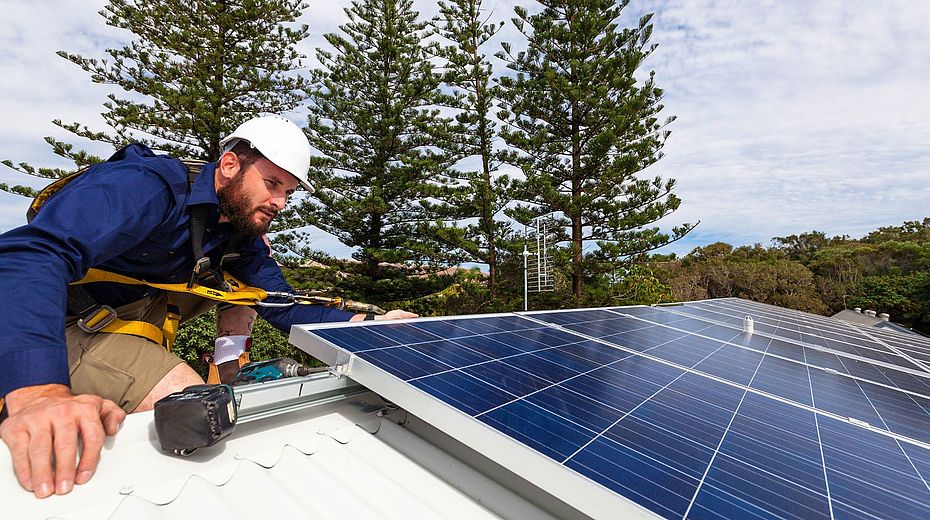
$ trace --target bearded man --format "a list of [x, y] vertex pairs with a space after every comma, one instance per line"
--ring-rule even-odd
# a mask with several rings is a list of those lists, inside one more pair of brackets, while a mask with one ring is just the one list
[[[149, 335], [98, 327], [101, 322], [113, 319], [158, 331], [172, 314], [187, 320], [214, 307], [217, 302], [186, 294], [169, 293], [149, 286], [106, 282], [83, 285], [79, 298], [68, 285], [83, 279], [91, 268], [150, 282], [174, 284], [203, 281], [203, 264], [221, 267], [246, 284], [269, 291], [292, 292], [263, 239], [272, 221], [298, 187], [313, 192], [307, 178], [311, 152], [307, 138], [296, 125], [276, 115], [249, 119], [221, 142], [224, 153], [194, 176], [180, 160], [156, 154], [138, 143], [123, 148], [108, 160], [81, 173], [50, 196], [29, 224], [0, 235], [0, 332], [0, 396], [5, 396], [5, 418], [0, 425], [0, 436], [8, 445], [19, 483], [40, 498], [70, 492], [74, 485], [86, 483], [95, 472], [105, 435], [114, 435], [127, 413], [150, 410], [159, 398], [203, 381], [195, 371]], [[371, 319], [375, 316], [310, 305], [258, 308], [257, 313], [283, 332], [300, 323]], [[376, 319], [416, 317], [397, 309]], [[241, 342], [227, 341], [234, 350], [242, 348]], [[78, 459], [78, 438], [83, 446]]]

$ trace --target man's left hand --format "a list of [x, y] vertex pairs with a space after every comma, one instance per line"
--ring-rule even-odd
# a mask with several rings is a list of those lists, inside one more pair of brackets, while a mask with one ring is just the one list
[[374, 319], [377, 320], [393, 320], [398, 319], [417, 318], [418, 314], [398, 309], [389, 311], [383, 315], [376, 315]]
[[[386, 314], [374, 316], [374, 320], [391, 320], [413, 318], [419, 317], [417, 314], [402, 310], [396, 309], [387, 312]], [[361, 321], [366, 318], [366, 314], [360, 313], [353, 316], [349, 321]]]

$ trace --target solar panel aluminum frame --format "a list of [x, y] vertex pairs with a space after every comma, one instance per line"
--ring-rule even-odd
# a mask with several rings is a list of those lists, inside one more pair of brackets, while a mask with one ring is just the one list
[[529, 482], [585, 517], [596, 519], [656, 519], [661, 517], [619, 494], [562, 465], [527, 446], [469, 416], [456, 408], [433, 397], [359, 357], [309, 332], [317, 329], [352, 327], [376, 327], [390, 324], [492, 317], [521, 317], [514, 313], [419, 318], [378, 323], [374, 322], [332, 323], [292, 326], [289, 343], [322, 361], [335, 360], [340, 364], [332, 365], [332, 374], [348, 377], [396, 404], [446, 434]]

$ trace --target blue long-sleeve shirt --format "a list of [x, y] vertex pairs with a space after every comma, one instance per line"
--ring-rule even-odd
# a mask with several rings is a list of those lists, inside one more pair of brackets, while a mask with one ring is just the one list
[[[189, 225], [191, 206], [204, 204], [210, 208], [203, 244], [206, 255], [216, 258], [233, 232], [228, 224], [219, 224], [219, 204], [214, 185], [214, 164], [207, 164], [190, 188], [187, 169], [178, 159], [156, 155], [143, 145], [131, 145], [117, 152], [108, 162], [97, 165], [73, 180], [47, 201], [31, 223], [0, 235], [0, 395], [25, 386], [53, 383], [70, 384], [64, 329], [67, 310], [67, 285], [82, 278], [91, 266], [149, 281], [177, 283], [188, 282], [194, 264]], [[261, 238], [253, 238], [240, 249], [241, 259], [227, 270], [246, 284], [270, 291], [292, 291]], [[297, 305], [283, 308], [257, 307], [258, 314], [285, 332], [291, 324], [349, 320], [352, 312], [312, 305]], [[116, 307], [156, 291], [147, 287], [105, 283], [84, 285], [99, 303]]]

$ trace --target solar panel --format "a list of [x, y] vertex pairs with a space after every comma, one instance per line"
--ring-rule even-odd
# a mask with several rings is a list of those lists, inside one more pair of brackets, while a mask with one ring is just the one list
[[740, 327], [739, 321], [750, 312], [756, 321], [755, 327], [757, 332], [796, 341], [830, 350], [856, 358], [881, 362], [885, 364], [908, 369], [921, 370], [925, 369], [906, 356], [890, 347], [837, 320], [829, 324], [834, 327], [831, 331], [820, 321], [803, 322], [785, 313], [779, 316], [755, 307], [736, 308], [730, 305], [716, 304], [709, 302], [699, 302], [706, 305], [685, 305], [669, 310], [712, 320], [725, 320], [729, 325]]
[[[917, 364], [905, 367], [831, 348], [836, 342], [895, 356], [894, 347], [886, 338], [877, 341], [827, 319], [730, 299], [656, 308], [638, 307], [423, 319], [396, 323], [368, 322], [295, 327], [290, 341], [320, 359], [342, 360], [344, 373], [593, 518], [617, 518], [643, 509], [666, 518], [927, 518], [930, 512], [930, 403], [926, 376]], [[748, 334], [741, 329], [744, 316], [751, 313], [760, 332]], [[813, 336], [829, 343], [806, 343]]]
[[[708, 304], [720, 305], [715, 302], [690, 303], [685, 305], [665, 308], [668, 312], [690, 316], [700, 316], [706, 320], [727, 325], [736, 330], [736, 322], [741, 322], [746, 315], [751, 314], [756, 321], [754, 327], [756, 333], [749, 348], [757, 348], [761, 342], [767, 339], [773, 341], [768, 347], [771, 354], [811, 364], [817, 368], [834, 371], [880, 385], [890, 386], [926, 397], [930, 396], [930, 377], [925, 366], [908, 356], [904, 348], [890, 345], [886, 342], [874, 342], [873, 346], [861, 346], [858, 350], [846, 341], [825, 342], [810, 334], [791, 333], [786, 322], [789, 313], [795, 313], [793, 322], [811, 315], [812, 320], [806, 324], [797, 324], [796, 328], [814, 329], [816, 323], [827, 318], [780, 309], [784, 314], [777, 327], [765, 325], [772, 322], [758, 308], [759, 304], [753, 302], [753, 307], [746, 306], [738, 310], [730, 310], [724, 315], [706, 311]], [[853, 328], [835, 319], [831, 326], [848, 328], [850, 334], [863, 334]], [[872, 349], [882, 349], [886, 354]], [[850, 341], [857, 340], [853, 336]], [[795, 345], [803, 347], [799, 350]]]

